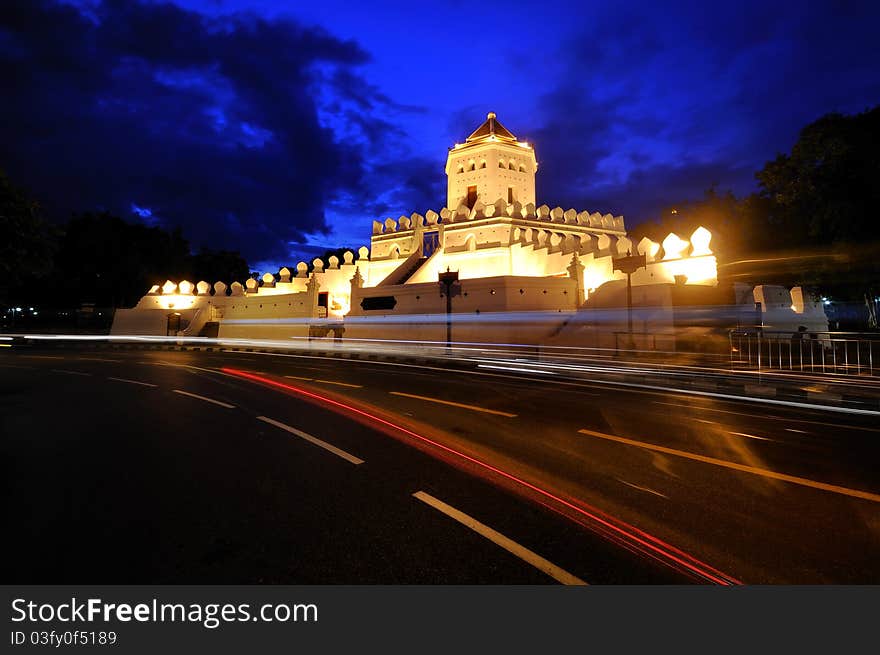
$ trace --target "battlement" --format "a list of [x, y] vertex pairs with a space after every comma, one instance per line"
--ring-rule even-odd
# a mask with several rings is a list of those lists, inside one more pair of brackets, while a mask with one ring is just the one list
[[346, 316], [378, 316], [414, 313], [430, 315], [446, 311], [437, 283], [440, 273], [453, 270], [471, 290], [463, 295], [476, 311], [574, 311], [601, 285], [627, 277], [617, 266], [619, 258], [638, 253], [645, 256], [645, 264], [630, 275], [634, 286], [664, 284], [712, 286], [717, 284], [716, 261], [710, 248], [711, 232], [700, 226], [686, 240], [671, 232], [658, 244], [646, 238], [635, 244], [627, 235], [623, 215], [535, 204], [534, 181], [537, 164], [532, 146], [518, 140], [490, 112], [485, 123], [463, 143], [450, 150], [446, 171], [448, 178], [447, 208], [373, 221], [370, 245], [337, 257], [319, 258], [241, 281], [166, 282], [151, 288], [134, 309], [121, 312], [120, 329], [133, 329], [137, 321], [127, 315], [156, 316], [156, 326], [170, 316], [184, 317], [192, 333], [207, 323], [219, 326], [221, 336], [262, 334], [282, 329], [296, 335], [323, 318], [340, 324]]
[[410, 233], [421, 228], [428, 229], [437, 229], [440, 225], [447, 226], [454, 224], [489, 218], [507, 218], [519, 220], [553, 223], [605, 231], [625, 232], [624, 218], [607, 213], [580, 211], [571, 208], [566, 210], [558, 206], [552, 209], [546, 204], [536, 207], [533, 203], [523, 204], [516, 202], [509, 203], [500, 198], [491, 204], [485, 204], [478, 200], [471, 209], [463, 204], [454, 209], [447, 207], [442, 208], [439, 213], [429, 209], [424, 216], [416, 212], [408, 216], [401, 216], [396, 220], [390, 217], [383, 221], [373, 221], [372, 228], [373, 236], [392, 234], [401, 235]]

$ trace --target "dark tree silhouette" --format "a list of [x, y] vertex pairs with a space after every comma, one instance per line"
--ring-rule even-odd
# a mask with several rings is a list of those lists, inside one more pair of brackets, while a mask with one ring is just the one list
[[25, 286], [36, 283], [51, 271], [54, 246], [55, 228], [42, 218], [40, 205], [22, 190], [14, 186], [9, 180], [4, 171], [0, 170], [0, 303], [14, 302]]

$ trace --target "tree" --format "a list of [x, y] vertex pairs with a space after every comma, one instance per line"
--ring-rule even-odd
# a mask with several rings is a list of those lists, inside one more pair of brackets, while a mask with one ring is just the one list
[[880, 236], [877, 220], [880, 194], [880, 106], [856, 115], [829, 114], [805, 127], [789, 155], [779, 155], [756, 174], [760, 187], [759, 197], [767, 210], [766, 221], [767, 229], [801, 252], [821, 254], [803, 268], [804, 276], [823, 286], [823, 290], [840, 298], [867, 302], [869, 313], [880, 292]]
[[718, 258], [720, 280], [809, 286], [827, 296], [866, 304], [869, 317], [877, 314], [880, 291], [880, 241], [876, 219], [880, 201], [880, 107], [854, 116], [826, 115], [803, 129], [790, 154], [780, 154], [756, 173], [759, 191], [739, 200], [731, 193], [709, 189], [701, 200], [679, 202], [663, 211], [660, 219], [637, 226], [631, 233], [636, 242], [644, 235], [659, 242], [671, 231], [685, 238], [701, 223], [713, 232], [712, 247]]
[[239, 253], [225, 250], [214, 250], [204, 247], [199, 253], [191, 257], [190, 275], [193, 281], [205, 280], [212, 284], [218, 280], [230, 284], [234, 281], [244, 280], [250, 276], [248, 263]]
[[699, 200], [686, 200], [665, 208], [658, 219], [640, 224], [633, 229], [630, 236], [636, 243], [646, 236], [659, 244], [671, 231], [686, 239], [697, 227], [704, 226], [712, 232], [712, 241], [710, 246], [721, 262], [731, 261], [747, 250], [751, 244], [746, 240], [747, 224], [755, 222], [750, 205], [735, 197], [731, 191], [720, 192], [714, 186], [706, 191], [703, 198]]
[[52, 226], [43, 219], [39, 203], [28, 197], [26, 193], [12, 184], [4, 171], [0, 170], [0, 242], [0, 303], [12, 302], [22, 293], [25, 286], [45, 277], [51, 269], [56, 233]]
[[769, 203], [768, 224], [780, 230], [790, 230], [787, 239], [795, 245], [822, 246], [840, 243], [860, 243], [866, 239], [877, 240], [876, 217], [880, 200], [880, 107], [854, 116], [828, 114], [803, 129], [790, 155], [779, 155], [756, 174], [761, 189], [759, 195]]

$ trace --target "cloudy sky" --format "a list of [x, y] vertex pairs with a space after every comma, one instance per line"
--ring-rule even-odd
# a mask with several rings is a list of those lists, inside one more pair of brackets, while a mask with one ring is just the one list
[[534, 143], [540, 164], [538, 202], [625, 215], [629, 225], [655, 217], [665, 205], [699, 197], [712, 185], [746, 194], [754, 188], [754, 170], [793, 144], [801, 127], [828, 112], [856, 113], [880, 103], [880, 2], [728, 2], [456, 2], [240, 0], [178, 0], [158, 3], [129, 0], [1, 0], [0, 21], [0, 168], [35, 195], [59, 221], [76, 211], [104, 208], [136, 221], [182, 227], [194, 245], [239, 249], [256, 269], [271, 270], [334, 247], [367, 244], [371, 220], [443, 207], [445, 149], [477, 127], [491, 109], [516, 136]]

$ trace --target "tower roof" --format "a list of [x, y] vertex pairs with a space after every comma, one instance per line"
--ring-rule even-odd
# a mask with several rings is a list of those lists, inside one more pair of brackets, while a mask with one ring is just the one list
[[471, 143], [489, 140], [498, 140], [512, 142], [516, 142], [517, 138], [498, 121], [494, 112], [489, 112], [487, 116], [487, 120], [479, 127], [466, 139], [466, 143]]

